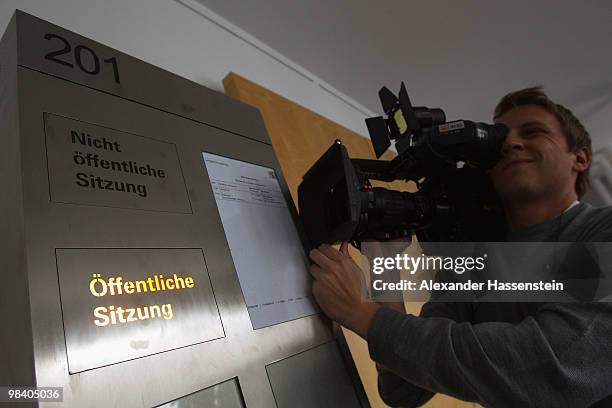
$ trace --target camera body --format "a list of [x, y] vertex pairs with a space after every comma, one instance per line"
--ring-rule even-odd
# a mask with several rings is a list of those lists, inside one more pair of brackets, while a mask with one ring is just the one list
[[[443, 110], [412, 106], [403, 82], [398, 97], [384, 87], [378, 92], [386, 117], [368, 118], [366, 122], [377, 158], [385, 152], [394, 140], [398, 155], [391, 161], [377, 160], [351, 159], [344, 145], [338, 139], [306, 173], [298, 189], [299, 212], [311, 246], [348, 240], [359, 248], [361, 242], [368, 240], [386, 241], [416, 235], [421, 241], [480, 241], [501, 239], [505, 224], [499, 201], [487, 174], [500, 158], [502, 146], [508, 131], [507, 127], [501, 124], [492, 125], [463, 120], [447, 122]], [[401, 180], [416, 182], [417, 191], [413, 193], [397, 191], [371, 186], [370, 180], [388, 181]]]

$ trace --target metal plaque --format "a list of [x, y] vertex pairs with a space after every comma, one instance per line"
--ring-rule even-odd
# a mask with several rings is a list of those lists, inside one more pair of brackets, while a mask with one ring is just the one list
[[224, 333], [213, 291], [201, 249], [101, 249], [57, 249], [56, 254], [69, 372], [74, 373], [148, 355], [223, 337]]
[[345, 369], [341, 355], [336, 342], [330, 342], [266, 366], [268, 376], [274, 395], [275, 400], [278, 408], [295, 408], [330, 407], [357, 408], [361, 407], [355, 390]]
[[192, 212], [176, 148], [174, 144], [48, 113], [44, 113], [44, 117], [50, 193], [51, 201], [55, 202], [138, 209], [182, 213]]
[[196, 392], [159, 406], [158, 408], [197, 408], [206, 407], [241, 408], [245, 407], [239, 383], [236, 377], [226, 381]]

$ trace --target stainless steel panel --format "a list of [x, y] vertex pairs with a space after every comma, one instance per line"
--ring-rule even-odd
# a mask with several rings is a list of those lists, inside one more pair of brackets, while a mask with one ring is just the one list
[[44, 113], [44, 118], [51, 201], [55, 202], [186, 213], [192, 212], [183, 177], [178, 155], [174, 144], [48, 113]]
[[[21, 66], [0, 71], [1, 80], [9, 81], [7, 99], [3, 91], [0, 127], [6, 140], [0, 153], [0, 176], [3, 186], [1, 223], [5, 234], [0, 248], [3, 277], [10, 277], [0, 289], [0, 302], [12, 336], [2, 333], [3, 349], [18, 353], [0, 365], [1, 377], [19, 381], [34, 381], [38, 386], [64, 386], [64, 407], [149, 407], [175, 400], [231, 378], [239, 377], [245, 405], [250, 408], [275, 407], [275, 402], [265, 366], [332, 340], [334, 336], [328, 323], [319, 314], [256, 330], [252, 328], [202, 157], [204, 151], [272, 168], [278, 176], [284, 198], [290, 201], [290, 194], [258, 113], [253, 109], [153, 67], [123, 54], [103, 54], [113, 50], [21, 13], [17, 18]], [[157, 248], [170, 251], [195, 248], [203, 253], [225, 335], [220, 338], [71, 374], [68, 362], [67, 335], [64, 331], [62, 307], [73, 303], [60, 298], [72, 292], [58, 278], [56, 251], [73, 251], [86, 273], [93, 274], [94, 262], [79, 258], [79, 247], [92, 251], [118, 249]], [[176, 146], [192, 213], [145, 211], [139, 209], [57, 202], [51, 200], [44, 125], [44, 112], [132, 135], [139, 135]], [[74, 49], [76, 44], [86, 45], [100, 57], [119, 56], [122, 80], [118, 87], [102, 85], [93, 74], [79, 73], [44, 58], [53, 42], [43, 39], [48, 32], [63, 34]], [[95, 260], [99, 265], [126, 264], [111, 251], [105, 259]], [[179, 343], [183, 330], [165, 330], [162, 335]], [[110, 344], [99, 344], [90, 352], [104, 354]], [[153, 270], [146, 256], [139, 270]], [[258, 135], [237, 136], [236, 128]], [[292, 201], [287, 203], [295, 220], [296, 214]], [[210, 117], [212, 126], [202, 123]], [[40, 403], [51, 408], [57, 404]]]
[[[149, 407], [172, 400], [235, 376], [239, 377], [247, 408], [273, 407], [275, 403], [265, 372], [265, 365], [330, 340], [334, 335], [319, 314], [253, 331], [202, 157], [203, 150], [273, 168], [280, 177], [281, 172], [271, 146], [56, 78], [22, 68], [19, 72], [20, 97], [25, 101], [20, 106], [22, 144], [24, 163], [22, 170], [30, 297], [37, 384], [64, 386], [66, 406], [95, 406]], [[55, 248], [199, 248], [203, 250], [226, 336], [222, 338], [71, 375], [68, 369], [55, 257]], [[194, 214], [187, 214], [57, 203], [50, 201], [47, 173], [43, 113], [51, 111], [55, 114], [176, 144]], [[279, 178], [283, 195], [288, 196], [287, 184]]]
[[159, 406], [158, 408], [200, 408], [204, 407], [209, 408], [245, 408], [239, 384], [237, 379], [233, 378], [224, 382], [186, 396]]
[[223, 337], [224, 332], [201, 249], [89, 249], [57, 249], [56, 253], [63, 321], [65, 333], [69, 372], [74, 373], [127, 360]]
[[[223, 129], [269, 144], [269, 139], [259, 111], [234, 99], [118, 51], [65, 29], [17, 10], [16, 14], [19, 39], [19, 65], [25, 67], [49, 74], [134, 101]], [[95, 71], [94, 57], [98, 59], [98, 72]], [[58, 52], [59, 55], [49, 56], [51, 52]], [[81, 62], [77, 61], [77, 55]]]
[[310, 408], [314, 407], [321, 408], [325, 407], [334, 408], [340, 407], [344, 408], [361, 407], [356, 392], [344, 367], [341, 355], [336, 342], [330, 342], [266, 366], [266, 369], [278, 408]]
[[13, 17], [0, 43], [0, 138], [2, 145], [0, 152], [0, 184], [2, 188], [0, 199], [0, 280], [0, 319], [2, 326], [0, 333], [0, 384], [31, 386], [35, 385], [34, 360], [32, 345], [32, 332], [29, 307], [28, 282], [25, 248], [24, 214], [22, 192], [22, 179], [18, 176], [21, 165], [21, 153], [19, 131], [17, 72], [17, 47], [16, 22]]

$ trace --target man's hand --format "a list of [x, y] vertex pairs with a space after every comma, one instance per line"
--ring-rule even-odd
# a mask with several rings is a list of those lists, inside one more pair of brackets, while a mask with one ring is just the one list
[[314, 278], [312, 293], [318, 304], [326, 315], [365, 339], [373, 317], [380, 306], [373, 302], [364, 302], [363, 297], [363, 278], [361, 269], [350, 257], [348, 253], [348, 242], [343, 242], [339, 251], [328, 245], [323, 244], [310, 252], [310, 258], [314, 263], [310, 268], [310, 272]]

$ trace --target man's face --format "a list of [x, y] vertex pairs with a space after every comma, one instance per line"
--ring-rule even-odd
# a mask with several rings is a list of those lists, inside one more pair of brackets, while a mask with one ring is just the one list
[[495, 189], [503, 201], [522, 201], [568, 194], [574, 191], [577, 172], [575, 167], [576, 159], [576, 154], [569, 152], [568, 144], [560, 124], [556, 117], [538, 105], [526, 105], [511, 109], [497, 119], [497, 123], [502, 123], [509, 127], [509, 132], [502, 150], [502, 158], [491, 171], [491, 176]]

